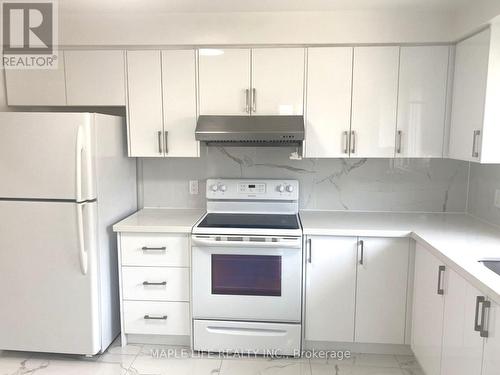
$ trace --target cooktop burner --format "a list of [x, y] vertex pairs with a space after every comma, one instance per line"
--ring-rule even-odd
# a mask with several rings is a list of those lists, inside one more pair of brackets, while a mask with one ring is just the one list
[[298, 229], [300, 228], [297, 215], [281, 214], [237, 214], [215, 213], [208, 213], [204, 219], [198, 224], [198, 227], [203, 228], [233, 228], [256, 229]]

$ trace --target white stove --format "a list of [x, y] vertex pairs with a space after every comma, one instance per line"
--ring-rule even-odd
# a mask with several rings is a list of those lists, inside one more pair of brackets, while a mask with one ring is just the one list
[[302, 231], [298, 214], [298, 182], [294, 180], [220, 180], [207, 180], [207, 213], [195, 226], [192, 233], [193, 307], [193, 333], [195, 350], [214, 352], [246, 352], [253, 354], [293, 355], [300, 352], [301, 340], [302, 282]]

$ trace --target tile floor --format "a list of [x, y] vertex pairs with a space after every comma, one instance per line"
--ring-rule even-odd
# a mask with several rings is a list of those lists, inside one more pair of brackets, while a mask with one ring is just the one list
[[[36, 375], [423, 375], [413, 356], [374, 355], [370, 354], [353, 354], [351, 358], [342, 360], [310, 359], [277, 359], [245, 357], [220, 359], [213, 355], [190, 353], [188, 349], [150, 345], [129, 345], [122, 348], [118, 339], [104, 354], [91, 358], [47, 354], [0, 351], [0, 375], [19, 375], [36, 373]], [[167, 354], [175, 351], [180, 358], [173, 358]], [[159, 357], [152, 356], [152, 350], [158, 349]]]

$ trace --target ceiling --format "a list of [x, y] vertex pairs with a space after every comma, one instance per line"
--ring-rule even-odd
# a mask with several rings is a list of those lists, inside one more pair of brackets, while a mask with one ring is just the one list
[[327, 11], [350, 10], [400, 10], [453, 11], [470, 2], [476, 2], [480, 0], [64, 0], [59, 2], [59, 9], [61, 13], [88, 12], [132, 12], [139, 13], [162, 12], [261, 12], [284, 11]]

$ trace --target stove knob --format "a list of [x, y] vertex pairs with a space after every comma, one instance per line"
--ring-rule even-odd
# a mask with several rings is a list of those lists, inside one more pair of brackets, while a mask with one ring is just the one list
[[284, 185], [279, 185], [277, 188], [278, 191], [282, 193], [286, 190], [285, 189]]
[[292, 193], [294, 191], [294, 187], [291, 185], [287, 185], [286, 190], [287, 192]]
[[218, 187], [220, 191], [225, 192], [227, 190], [227, 186], [223, 184], [219, 185]]
[[210, 189], [214, 192], [216, 192], [218, 189], [219, 188], [218, 185], [214, 184], [212, 185], [211, 185]]

